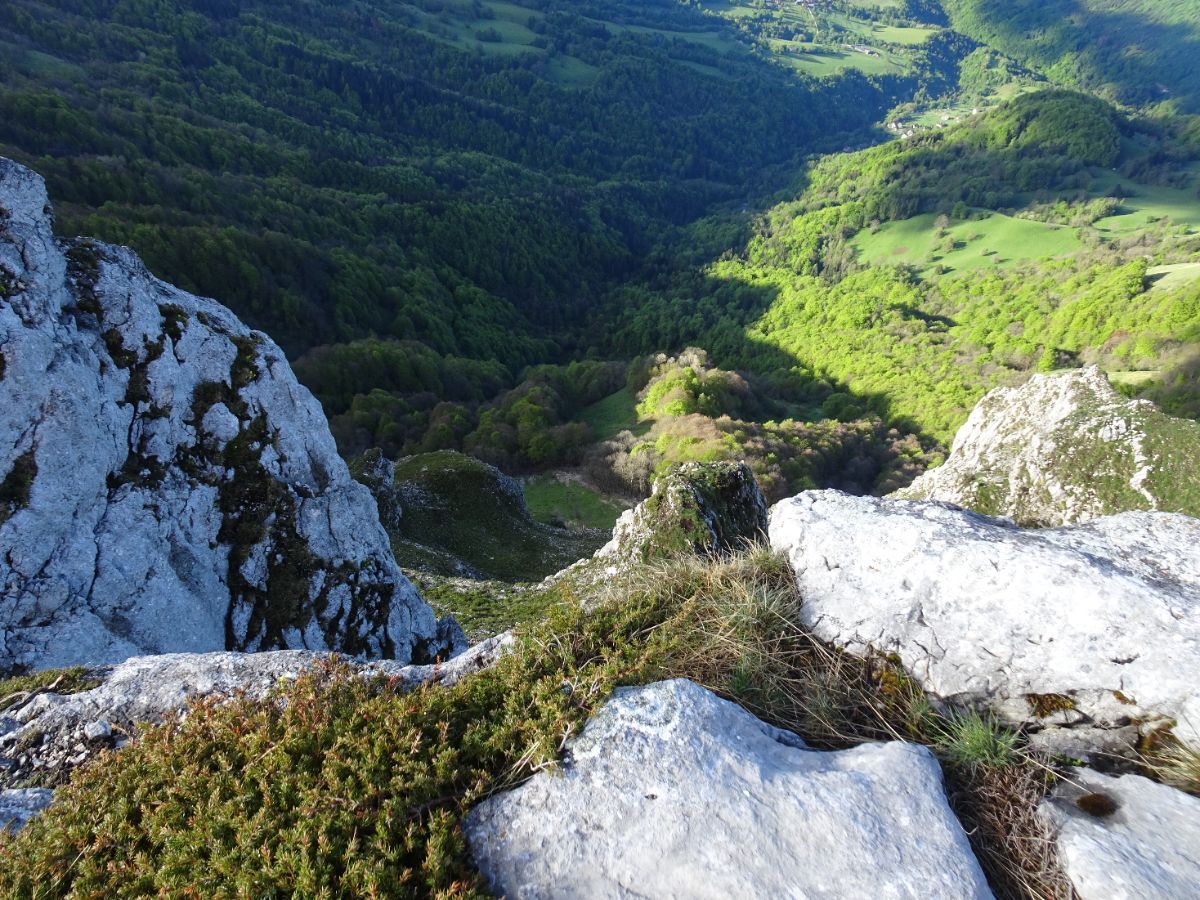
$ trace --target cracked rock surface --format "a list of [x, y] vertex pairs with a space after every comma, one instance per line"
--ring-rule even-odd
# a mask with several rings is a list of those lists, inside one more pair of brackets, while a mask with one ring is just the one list
[[1074, 523], [1130, 510], [1157, 510], [1200, 515], [1196, 499], [1200, 494], [1200, 423], [1166, 416], [1152, 402], [1126, 400], [1111, 386], [1105, 373], [1094, 367], [1055, 375], [1036, 375], [1019, 387], [994, 389], [980, 401], [956, 436], [948, 460], [892, 496], [898, 499], [945, 501], [989, 515], [1007, 515], [1022, 525], [1046, 527]]
[[[97, 687], [74, 694], [37, 693], [19, 706], [0, 713], [0, 787], [28, 783], [63, 784], [72, 769], [103, 750], [123, 746], [135, 732], [138, 723], [157, 723], [185, 708], [191, 699], [240, 693], [261, 699], [282, 680], [292, 679], [329, 658], [329, 654], [306, 651], [277, 651], [256, 653], [167, 654], [132, 658], [114, 666], [94, 670], [88, 674], [103, 680]], [[443, 664], [405, 665], [388, 659], [355, 665], [363, 677], [381, 676], [398, 679], [408, 688], [426, 684], [449, 685], [494, 663], [514, 643], [511, 633], [504, 633], [481, 643]]]
[[439, 623], [397, 566], [368, 490], [349, 478], [315, 397], [297, 383], [280, 348], [214, 301], [193, 296], [155, 279], [129, 250], [85, 240], [61, 241], [52, 235], [50, 210], [42, 178], [22, 166], [0, 158], [0, 565], [0, 671], [113, 662], [136, 655], [177, 651], [300, 649], [337, 650], [353, 655], [423, 661], [461, 647], [461, 634], [452, 623]]
[[1071, 770], [1055, 791], [1039, 808], [1039, 813], [1051, 826], [1060, 862], [1080, 900], [1140, 900], [1144, 898], [1188, 898], [1200, 895], [1200, 799], [1136, 775], [1113, 777], [1079, 768]]
[[798, 579], [804, 621], [821, 639], [858, 651], [896, 652], [926, 691], [949, 701], [992, 706], [1004, 719], [1037, 728], [1051, 725], [1115, 730], [1134, 722], [1149, 727], [1177, 719], [1176, 736], [1200, 744], [1200, 520], [1176, 514], [1132, 512], [1053, 530], [1022, 530], [1005, 521], [938, 504], [853, 497], [834, 491], [810, 491], [775, 505], [770, 516], [771, 545], [788, 556]]
[[802, 897], [980, 898], [992, 896], [961, 828], [946, 802], [939, 765], [926, 748], [904, 743], [870, 744], [839, 752], [814, 752], [793, 734], [772, 727], [690, 681], [676, 680], [618, 690], [571, 745], [561, 774], [542, 772], [518, 789], [487, 800], [469, 814], [464, 827], [476, 861], [496, 892], [509, 897], [631, 897], [654, 898]]

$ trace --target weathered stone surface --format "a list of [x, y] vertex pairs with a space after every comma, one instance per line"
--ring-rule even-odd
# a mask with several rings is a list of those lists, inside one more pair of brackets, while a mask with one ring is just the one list
[[36, 788], [0, 790], [0, 831], [14, 832], [20, 830], [35, 816], [49, 806], [53, 798], [53, 793], [50, 789]]
[[420, 659], [452, 650], [431, 611], [398, 569], [367, 489], [353, 481], [338, 455], [318, 402], [295, 379], [281, 350], [214, 301], [188, 295], [154, 278], [129, 250], [84, 240], [62, 242], [54, 239], [44, 184], [34, 172], [0, 159], [0, 353], [0, 560], [0, 670], [115, 661], [143, 653], [229, 649], [335, 649], [354, 655]]
[[[115, 666], [94, 671], [103, 683], [90, 690], [72, 694], [41, 693], [0, 715], [0, 786], [36, 778], [49, 783], [60, 783], [72, 768], [104, 749], [122, 746], [134, 732], [136, 723], [156, 723], [184, 708], [194, 697], [227, 696], [239, 691], [259, 699], [284, 679], [291, 679], [328, 658], [330, 654], [307, 651], [275, 651], [249, 654], [242, 653], [168, 654], [131, 658]], [[482, 642], [445, 663], [408, 666], [388, 659], [355, 665], [364, 678], [379, 675], [398, 679], [406, 686], [434, 683], [447, 686], [492, 664], [513, 645], [512, 634], [506, 633]]]
[[510, 898], [561, 897], [723, 898], [732, 897], [880, 897], [961, 898], [990, 896], [984, 877], [944, 797], [939, 765], [925, 748], [902, 743], [870, 745], [833, 753], [810, 751], [796, 736], [769, 726], [691, 682], [679, 680], [619, 690], [573, 742], [562, 773], [541, 773], [519, 788], [486, 801], [470, 813], [464, 826], [476, 860], [494, 890]]
[[1060, 529], [1022, 530], [1007, 522], [940, 505], [853, 497], [833, 491], [812, 491], [776, 504], [771, 513], [770, 543], [790, 557], [804, 601], [801, 614], [819, 638], [862, 652], [868, 648], [897, 653], [926, 690], [948, 701], [991, 704], [1006, 719], [1031, 724], [1114, 728], [1136, 721], [1178, 719], [1177, 735], [1194, 742], [1200, 733], [1200, 520], [1174, 514], [1133, 512]]
[[1058, 857], [1080, 900], [1142, 900], [1146, 898], [1192, 898], [1200, 896], [1200, 799], [1133, 774], [1115, 778], [1085, 769], [1074, 769], [1038, 810], [1054, 831]]
[[996, 389], [983, 398], [957, 434], [947, 461], [892, 496], [899, 499], [947, 501], [985, 514], [1010, 516], [1021, 525], [1052, 526], [1073, 523], [1131, 510], [1157, 510], [1200, 515], [1200, 423], [1168, 417], [1149, 401], [1128, 401], [1115, 391], [1100, 368], [1093, 367], [1057, 375], [1035, 375], [1021, 387]]
[[637, 563], [654, 557], [687, 552], [705, 554], [741, 549], [765, 537], [767, 525], [767, 506], [750, 469], [743, 463], [685, 463], [655, 481], [651, 497], [621, 515], [614, 529], [612, 539], [595, 555], [612, 563]]

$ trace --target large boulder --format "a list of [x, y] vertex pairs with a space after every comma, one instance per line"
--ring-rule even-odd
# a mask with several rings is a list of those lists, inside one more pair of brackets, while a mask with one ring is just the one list
[[704, 555], [743, 549], [766, 536], [768, 507], [749, 467], [742, 463], [720, 462], [716, 463], [684, 463], [655, 481], [651, 497], [621, 515], [614, 529], [611, 541], [598, 551], [597, 557], [619, 565], [643, 562], [651, 558], [688, 553]]
[[1175, 514], [1134, 512], [1059, 529], [1021, 530], [1009, 522], [937, 504], [854, 497], [832, 491], [812, 491], [777, 504], [771, 512], [770, 543], [789, 557], [803, 598], [802, 619], [821, 639], [861, 652], [897, 653], [927, 692], [951, 702], [989, 705], [1005, 718], [1034, 728], [1049, 725], [1104, 729], [1138, 723], [1147, 728], [1175, 721], [1178, 737], [1200, 741], [1200, 520]]
[[0, 671], [121, 660], [136, 654], [204, 650], [335, 649], [352, 655], [421, 660], [453, 651], [461, 633], [450, 623], [440, 623], [397, 567], [369, 491], [349, 478], [316, 399], [297, 383], [280, 348], [214, 301], [193, 296], [155, 279], [129, 250], [86, 240], [56, 240], [44, 184], [34, 172], [0, 158], [0, 560]]
[[981, 870], [944, 796], [939, 765], [924, 747], [902, 743], [872, 744], [838, 752], [814, 752], [793, 734], [776, 729], [691, 682], [680, 680], [618, 690], [571, 745], [561, 773], [540, 773], [520, 788], [485, 801], [468, 816], [464, 827], [476, 861], [495, 892], [511, 897], [640, 897], [644, 898], [807, 897], [859, 897], [966, 898], [991, 896]]
[[1113, 777], [1077, 767], [1069, 771], [1053, 793], [1038, 810], [1051, 829], [1059, 861], [1080, 900], [1140, 900], [1144, 898], [1190, 898], [1200, 896], [1200, 799], [1136, 775]]
[[892, 496], [898, 499], [947, 501], [989, 515], [1007, 515], [1024, 526], [1052, 526], [1073, 523], [1131, 510], [1156, 510], [1200, 515], [1200, 423], [1169, 417], [1148, 401], [1129, 401], [1116, 392], [1100, 368], [1092, 368], [1054, 375], [1036, 375], [1020, 387], [995, 389], [981, 400], [957, 434], [947, 461]]

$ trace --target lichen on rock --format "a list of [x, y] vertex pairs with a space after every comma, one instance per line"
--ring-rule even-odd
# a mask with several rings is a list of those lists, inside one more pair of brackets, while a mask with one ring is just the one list
[[129, 250], [84, 239], [61, 241], [54, 237], [44, 183], [35, 173], [0, 159], [0, 203], [9, 211], [0, 236], [0, 267], [10, 273], [8, 293], [0, 302], [0, 338], [5, 360], [0, 401], [0, 671], [117, 661], [133, 655], [176, 651], [310, 649], [406, 660], [450, 653], [462, 645], [461, 631], [439, 622], [397, 566], [367, 489], [353, 481], [338, 455], [319, 404], [295, 379], [281, 350], [214, 301], [193, 296], [155, 279]]

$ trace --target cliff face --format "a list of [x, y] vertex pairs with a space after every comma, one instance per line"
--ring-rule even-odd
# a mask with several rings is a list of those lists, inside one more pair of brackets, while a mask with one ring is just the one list
[[1200, 516], [1200, 424], [1167, 416], [1149, 401], [1128, 401], [1118, 394], [1098, 367], [1058, 375], [1036, 376], [1020, 387], [995, 389], [981, 400], [956, 436], [948, 462], [918, 478], [911, 486], [892, 495], [898, 499], [931, 500], [954, 503], [988, 515], [1007, 515], [1023, 526], [1052, 526], [1068, 524], [1129, 510], [1156, 510]]
[[0, 670], [117, 661], [135, 654], [210, 650], [317, 649], [418, 661], [450, 651], [461, 633], [452, 622], [439, 623], [395, 563], [369, 490], [353, 481], [337, 453], [318, 402], [295, 379], [280, 349], [214, 301], [192, 296], [155, 279], [130, 251], [88, 240], [56, 241], [44, 184], [35, 173], [0, 158], [0, 590]]

